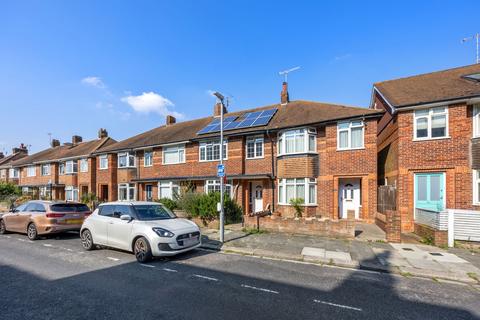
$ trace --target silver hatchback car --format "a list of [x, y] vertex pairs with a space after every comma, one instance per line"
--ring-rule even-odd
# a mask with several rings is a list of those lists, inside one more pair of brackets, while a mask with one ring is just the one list
[[198, 248], [201, 244], [201, 236], [199, 227], [192, 221], [176, 217], [174, 213], [161, 204], [153, 202], [112, 202], [100, 205], [84, 222], [81, 228], [80, 235], [84, 249], [91, 250], [98, 245], [110, 247], [133, 252], [139, 262], [145, 262], [150, 260], [155, 256], [171, 256]]

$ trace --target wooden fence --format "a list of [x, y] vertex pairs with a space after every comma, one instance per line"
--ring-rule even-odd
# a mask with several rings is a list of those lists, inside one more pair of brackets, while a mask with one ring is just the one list
[[396, 209], [396, 187], [387, 185], [383, 185], [385, 186], [380, 186], [378, 187], [377, 198], [377, 211], [384, 214], [387, 210], [390, 210], [395, 211]]

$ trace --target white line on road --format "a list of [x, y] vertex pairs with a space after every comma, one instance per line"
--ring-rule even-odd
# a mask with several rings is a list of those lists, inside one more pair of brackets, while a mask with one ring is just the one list
[[280, 294], [279, 293], [278, 291], [275, 291], [263, 288], [256, 287], [243, 284], [241, 286], [245, 288], [247, 288], [260, 291], [265, 292], [276, 294]]
[[50, 244], [43, 244], [43, 246], [48, 247], [52, 247], [52, 245]]
[[114, 261], [119, 261], [120, 259], [112, 257], [107, 257], [107, 259]]
[[17, 239], [17, 240], [22, 242], [26, 242], [26, 240], [18, 238]]
[[361, 313], [362, 309], [350, 306], [338, 304], [326, 301], [318, 300], [314, 299], [313, 302], [323, 304], [331, 306], [338, 307], [351, 310], [360, 311]]
[[167, 272], [179, 272], [177, 270], [166, 268], [161, 269]]
[[146, 264], [139, 264], [144, 267], [155, 268], [155, 266]]
[[196, 274], [192, 275], [195, 276], [195, 277], [204, 279], [212, 281], [218, 281], [218, 279], [214, 278], [201, 275]]

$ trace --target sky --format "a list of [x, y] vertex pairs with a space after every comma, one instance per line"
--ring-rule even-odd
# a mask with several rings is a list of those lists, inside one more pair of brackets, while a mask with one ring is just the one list
[[85, 140], [96, 139], [98, 128], [106, 128], [110, 136], [119, 141], [164, 124], [166, 115], [171, 114], [183, 121], [212, 115], [215, 101], [211, 91], [219, 91], [230, 98], [229, 110], [235, 111], [279, 102], [282, 80], [278, 72], [296, 66], [302, 67], [288, 76], [290, 100], [308, 100], [368, 107], [373, 83], [380, 81], [475, 63], [475, 46], [473, 42], [461, 43], [461, 39], [480, 31], [479, 17], [480, 1], [304, 1], [41, 1], [1, 0], [0, 5], [0, 152], [10, 153], [12, 147], [25, 143], [33, 153], [48, 148], [50, 137], [69, 143], [72, 135], [80, 135]]

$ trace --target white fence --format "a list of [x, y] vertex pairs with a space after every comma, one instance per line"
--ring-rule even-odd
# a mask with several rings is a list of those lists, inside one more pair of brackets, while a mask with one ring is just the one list
[[480, 241], [480, 211], [455, 209], [448, 209], [445, 211], [439, 212], [416, 208], [415, 213], [415, 222], [435, 228], [436, 230], [447, 231], [448, 229], [448, 245], [452, 248], [454, 245], [454, 240], [475, 241]]

